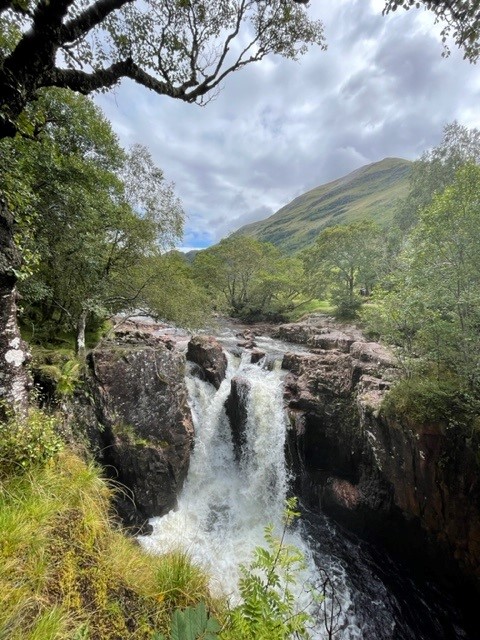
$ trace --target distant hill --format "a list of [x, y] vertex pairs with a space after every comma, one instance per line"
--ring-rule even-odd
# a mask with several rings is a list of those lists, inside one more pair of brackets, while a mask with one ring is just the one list
[[397, 158], [387, 158], [382, 161], [367, 165], [339, 179], [316, 188], [298, 197], [265, 220], [253, 223], [240, 228], [234, 235], [249, 235], [261, 241], [270, 242], [291, 253], [311, 245], [319, 233], [326, 227], [338, 224], [344, 224], [363, 218], [375, 219], [379, 224], [386, 224], [392, 220], [394, 208], [397, 200], [406, 196], [409, 186], [408, 178], [411, 162]]

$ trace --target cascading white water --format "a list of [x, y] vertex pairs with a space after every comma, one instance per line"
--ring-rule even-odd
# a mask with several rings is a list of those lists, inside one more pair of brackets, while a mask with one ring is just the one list
[[[280, 535], [282, 528], [282, 518], [288, 482], [284, 456], [286, 420], [283, 404], [281, 375], [278, 370], [270, 371], [248, 363], [248, 355], [240, 361], [229, 355], [228, 374], [217, 392], [212, 385], [190, 375], [186, 376], [196, 436], [189, 473], [176, 510], [163, 517], [152, 519], [153, 533], [138, 540], [150, 552], [161, 553], [175, 549], [183, 549], [212, 576], [211, 586], [213, 593], [229, 595], [234, 601], [238, 596], [239, 565], [248, 563], [256, 546], [265, 546], [264, 527], [272, 523]], [[246, 442], [240, 465], [235, 459], [230, 428], [224, 405], [230, 391], [231, 378], [237, 373], [248, 379]], [[350, 595], [345, 585], [343, 568], [331, 558], [326, 558], [326, 568], [336, 587], [341, 603], [342, 632], [336, 638], [351, 640], [362, 637], [351, 611]], [[307, 543], [298, 532], [289, 534], [289, 542], [300, 548], [306, 556], [308, 567], [299, 582], [309, 581], [314, 584], [318, 581], [318, 572]], [[311, 637], [317, 638], [328, 637], [320, 624]], [[299, 597], [301, 592], [305, 595], [305, 589], [300, 585]]]

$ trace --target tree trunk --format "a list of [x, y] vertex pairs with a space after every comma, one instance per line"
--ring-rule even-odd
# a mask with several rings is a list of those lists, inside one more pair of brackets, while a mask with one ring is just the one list
[[83, 310], [78, 320], [77, 325], [76, 350], [76, 354], [81, 358], [85, 358], [86, 344], [85, 334], [86, 328], [86, 323], [88, 314], [88, 310]]
[[17, 296], [15, 271], [19, 269], [21, 262], [21, 256], [14, 243], [14, 234], [15, 222], [4, 201], [0, 199], [0, 421], [5, 421], [9, 416], [24, 417], [28, 409], [28, 405], [30, 381], [26, 366], [29, 356], [25, 343], [21, 339], [18, 325], [16, 300]]

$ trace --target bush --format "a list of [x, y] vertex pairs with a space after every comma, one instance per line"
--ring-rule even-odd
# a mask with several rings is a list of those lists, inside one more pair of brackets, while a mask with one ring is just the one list
[[399, 381], [385, 397], [382, 407], [383, 414], [392, 417], [401, 417], [417, 425], [433, 422], [449, 422], [453, 418], [457, 421], [462, 415], [466, 417], [466, 408], [462, 401], [458, 381], [455, 377], [446, 375], [440, 379], [428, 373], [423, 374], [417, 373], [413, 376]]
[[62, 447], [62, 442], [56, 431], [56, 418], [37, 409], [31, 409], [26, 419], [12, 419], [4, 423], [0, 422], [0, 475], [6, 475], [26, 471], [34, 466], [44, 464], [56, 455]]
[[254, 559], [249, 566], [241, 565], [240, 593], [243, 601], [231, 611], [226, 630], [221, 635], [222, 640], [285, 640], [292, 638], [310, 638], [306, 628], [312, 620], [310, 615], [304, 610], [297, 610], [297, 600], [291, 588], [295, 583], [299, 571], [305, 567], [305, 560], [300, 550], [285, 542], [286, 529], [299, 514], [296, 510], [296, 498], [287, 499], [284, 517], [284, 530], [280, 539], [275, 538], [272, 525], [265, 527], [265, 537], [267, 548], [257, 547], [254, 552]]
[[335, 316], [341, 319], [352, 319], [356, 318], [364, 300], [360, 296], [354, 295], [351, 296], [342, 291], [332, 292], [332, 302], [335, 307]]

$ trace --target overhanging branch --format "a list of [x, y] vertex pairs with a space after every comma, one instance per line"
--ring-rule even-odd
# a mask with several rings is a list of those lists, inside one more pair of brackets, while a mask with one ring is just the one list
[[49, 73], [48, 84], [59, 87], [68, 88], [86, 94], [104, 88], [108, 88], [116, 84], [120, 79], [127, 77], [158, 94], [188, 100], [184, 87], [173, 87], [149, 74], [129, 59], [115, 63], [104, 69], [99, 69], [90, 73], [78, 70], [54, 69]]
[[98, 25], [112, 12], [119, 9], [126, 4], [135, 0], [99, 0], [76, 17], [67, 22], [62, 28], [59, 39], [61, 44], [72, 42], [76, 40], [88, 32], [94, 27]]

